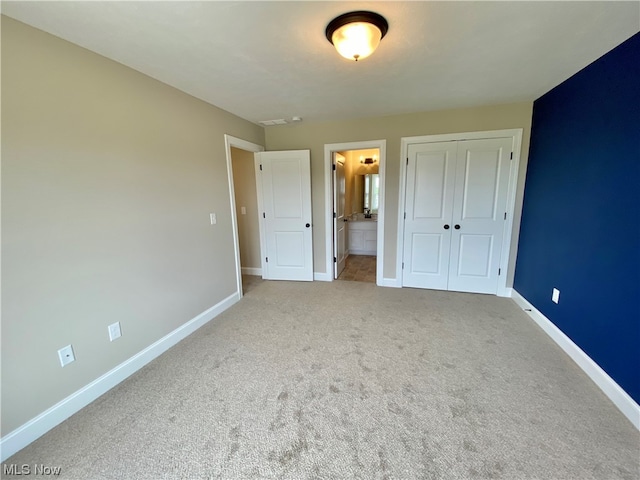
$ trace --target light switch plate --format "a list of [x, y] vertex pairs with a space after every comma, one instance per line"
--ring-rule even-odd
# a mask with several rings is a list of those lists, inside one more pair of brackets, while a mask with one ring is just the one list
[[210, 213], [210, 221], [211, 225], [213, 225], [217, 223], [217, 217], [215, 213]]
[[552, 301], [557, 304], [559, 303], [559, 298], [560, 292], [558, 289], [554, 288], [553, 287], [552, 297]]
[[241, 213], [242, 215], [246, 215], [246, 208], [245, 206], [241, 206]]

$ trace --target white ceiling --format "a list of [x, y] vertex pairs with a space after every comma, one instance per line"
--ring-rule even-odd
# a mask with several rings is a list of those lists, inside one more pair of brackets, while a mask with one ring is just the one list
[[[374, 116], [534, 100], [640, 30], [640, 2], [423, 2], [243, 2], [173, 1], [107, 2], [10, 2], [2, 1], [2, 13], [112, 59], [253, 122], [299, 116], [306, 122]], [[325, 37], [326, 24], [337, 15], [362, 8], [385, 15], [390, 29], [375, 55], [356, 63], [341, 58]]]

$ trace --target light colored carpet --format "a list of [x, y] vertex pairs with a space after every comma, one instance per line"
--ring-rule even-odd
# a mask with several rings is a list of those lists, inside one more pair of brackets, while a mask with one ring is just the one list
[[62, 466], [61, 478], [85, 479], [272, 478], [299, 479], [454, 479], [491, 478], [516, 479], [638, 479], [640, 434], [573, 362], [509, 299], [490, 296], [408, 289], [394, 289], [356, 282], [264, 282], [251, 285], [243, 300], [109, 392], [6, 462]]

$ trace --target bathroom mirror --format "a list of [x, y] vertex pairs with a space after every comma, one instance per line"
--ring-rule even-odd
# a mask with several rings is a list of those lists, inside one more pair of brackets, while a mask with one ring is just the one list
[[363, 213], [367, 210], [373, 214], [378, 214], [379, 196], [379, 174], [366, 174], [364, 175], [354, 175], [353, 206], [353, 212], [358, 213]]

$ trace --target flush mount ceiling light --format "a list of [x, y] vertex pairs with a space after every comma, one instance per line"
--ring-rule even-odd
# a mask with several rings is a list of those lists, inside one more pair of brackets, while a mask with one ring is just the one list
[[357, 61], [367, 57], [373, 53], [388, 30], [388, 24], [385, 18], [376, 13], [367, 11], [354, 11], [338, 16], [329, 23], [326, 29], [326, 36], [329, 42], [333, 44], [340, 55], [348, 59]]

